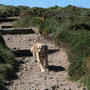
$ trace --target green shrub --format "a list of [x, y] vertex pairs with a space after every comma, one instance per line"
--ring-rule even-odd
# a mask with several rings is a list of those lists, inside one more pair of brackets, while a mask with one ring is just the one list
[[5, 84], [6, 80], [8, 80], [14, 75], [14, 71], [15, 59], [14, 55], [12, 54], [5, 44], [5, 43], [2, 36], [1, 35], [0, 33], [0, 89], [4, 89], [5, 88]]
[[[21, 28], [25, 27], [29, 27], [30, 23], [29, 25], [30, 19], [31, 18], [26, 17], [28, 18], [23, 17], [25, 18], [21, 18], [14, 22], [16, 23], [12, 24], [15, 26], [13, 27], [23, 27]], [[17, 22], [18, 22], [18, 23], [17, 24]]]
[[13, 16], [18, 16], [20, 11], [17, 7], [11, 6], [7, 6], [1, 5], [0, 8], [0, 18], [3, 18]]
[[23, 27], [21, 28], [25, 27], [29, 27], [33, 25], [34, 26], [41, 24], [39, 23], [43, 23], [43, 22], [40, 17], [37, 17], [31, 18], [28, 16], [29, 17], [25, 17], [21, 18], [14, 22], [13, 26], [16, 27]]

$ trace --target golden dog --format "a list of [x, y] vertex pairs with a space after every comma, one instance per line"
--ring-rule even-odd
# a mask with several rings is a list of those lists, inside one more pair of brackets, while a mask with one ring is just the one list
[[41, 72], [44, 72], [45, 71], [45, 67], [48, 68], [48, 48], [46, 44], [39, 42], [35, 42], [37, 43], [34, 43], [33, 47], [32, 45], [31, 51], [33, 55], [34, 58], [36, 55], [38, 63], [41, 69]]

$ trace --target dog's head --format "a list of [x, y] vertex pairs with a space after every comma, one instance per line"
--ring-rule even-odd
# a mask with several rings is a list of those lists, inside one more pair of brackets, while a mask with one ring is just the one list
[[38, 51], [39, 55], [46, 55], [48, 50], [48, 46], [45, 44], [40, 44], [42, 45], [37, 45], [37, 47], [36, 47]]

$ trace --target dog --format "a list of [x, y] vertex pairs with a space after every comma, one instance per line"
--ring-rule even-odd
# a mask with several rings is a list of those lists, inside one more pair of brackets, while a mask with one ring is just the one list
[[48, 47], [45, 43], [37, 42], [35, 43], [34, 43], [31, 49], [30, 49], [33, 55], [33, 57], [36, 57], [37, 59], [37, 61], [41, 69], [41, 72], [45, 72], [45, 68], [48, 68]]

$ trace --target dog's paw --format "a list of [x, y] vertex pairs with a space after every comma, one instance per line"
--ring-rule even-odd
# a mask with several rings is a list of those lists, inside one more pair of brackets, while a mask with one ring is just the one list
[[42, 68], [41, 72], [45, 72], [44, 68], [43, 70]]

